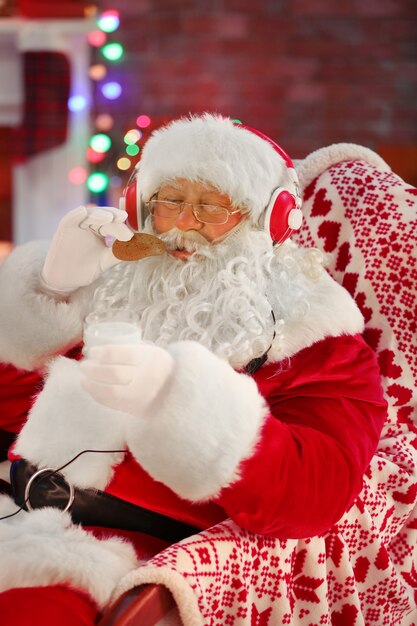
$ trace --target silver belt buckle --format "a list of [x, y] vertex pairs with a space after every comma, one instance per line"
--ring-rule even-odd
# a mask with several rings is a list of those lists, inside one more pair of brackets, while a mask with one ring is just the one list
[[25, 490], [24, 497], [25, 503], [29, 511], [35, 510], [31, 504], [30, 499], [30, 491], [33, 483], [39, 475], [45, 472], [50, 472], [53, 474], [62, 478], [68, 486], [69, 490], [69, 497], [67, 505], [64, 509], [58, 509], [64, 512], [68, 511], [73, 503], [75, 495], [74, 487], [61, 473], [55, 472], [53, 468], [43, 468], [34, 473], [31, 477], [27, 483]]

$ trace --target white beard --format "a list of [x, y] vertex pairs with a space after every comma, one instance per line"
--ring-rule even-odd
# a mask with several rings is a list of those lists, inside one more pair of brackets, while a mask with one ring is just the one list
[[[184, 262], [168, 254], [147, 258], [131, 264], [120, 264], [110, 272], [104, 287], [96, 290], [95, 309], [128, 305], [139, 313], [143, 338], [164, 347], [175, 341], [190, 340], [199, 342], [238, 369], [266, 352], [284, 324], [285, 313], [289, 309], [300, 308], [296, 294], [280, 294], [279, 283], [283, 283], [288, 288], [291, 275], [301, 271], [298, 263], [282, 263], [283, 259], [293, 258], [293, 253], [278, 254], [265, 233], [253, 230], [247, 220], [241, 223], [220, 242], [213, 245], [201, 245], [198, 237], [189, 244], [168, 233], [167, 239], [199, 251]], [[149, 225], [146, 231], [153, 232]]]

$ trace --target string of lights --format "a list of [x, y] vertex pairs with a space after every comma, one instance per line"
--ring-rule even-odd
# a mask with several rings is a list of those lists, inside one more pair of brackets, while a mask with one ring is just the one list
[[[112, 104], [123, 96], [123, 86], [117, 70], [123, 60], [125, 53], [123, 45], [114, 38], [121, 23], [119, 11], [115, 9], [109, 9], [99, 14], [93, 13], [98, 27], [88, 34], [88, 42], [91, 47], [91, 64], [87, 73], [92, 83], [91, 98], [83, 94], [72, 94], [68, 103], [69, 109], [74, 112], [90, 108], [92, 133], [88, 141], [85, 155], [89, 168], [79, 166], [72, 168], [68, 175], [71, 182], [78, 185], [86, 184], [92, 204], [98, 204], [106, 197], [109, 187], [119, 187], [122, 179], [114, 173], [119, 170], [121, 174], [132, 168], [140, 157], [140, 142], [144, 132], [152, 123], [150, 116], [143, 114], [137, 115], [134, 128], [125, 128], [123, 132], [115, 128], [115, 120], [112, 114]], [[97, 11], [95, 6], [92, 11]]]

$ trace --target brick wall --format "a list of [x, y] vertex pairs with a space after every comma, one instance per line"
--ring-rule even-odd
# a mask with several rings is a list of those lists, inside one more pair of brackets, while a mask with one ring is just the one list
[[296, 158], [326, 144], [341, 141], [356, 142], [378, 150], [417, 183], [417, 0], [222, 0], [122, 0], [118, 3], [100, 0], [100, 8], [119, 8], [123, 24], [116, 37], [126, 46], [126, 56], [120, 65], [112, 67], [112, 74], [120, 77], [125, 86], [124, 98], [108, 106], [128, 127], [141, 112], [152, 116], [156, 123], [179, 115], [206, 110], [217, 111], [240, 119], [272, 136]]
[[[152, 117], [154, 126], [180, 115], [207, 110], [229, 115], [263, 131], [280, 143], [296, 159], [312, 150], [331, 143], [345, 141], [363, 144], [379, 152], [404, 179], [417, 185], [417, 0], [98, 0], [99, 9], [119, 8], [123, 26], [112, 36], [124, 44], [126, 51], [123, 61], [110, 66], [109, 76], [119, 80], [124, 86], [123, 98], [111, 102], [103, 100], [99, 103], [101, 112], [110, 112], [116, 116], [118, 136], [131, 127], [139, 114], [146, 113]], [[82, 15], [88, 0], [66, 0], [58, 4], [52, 0], [9, 0], [10, 4], [29, 17], [42, 16], [54, 8], [54, 15]], [[0, 155], [3, 177], [0, 192], [0, 239], [10, 239], [11, 215], [10, 151], [3, 149]], [[2, 128], [0, 138], [3, 148], [8, 144], [8, 132]]]

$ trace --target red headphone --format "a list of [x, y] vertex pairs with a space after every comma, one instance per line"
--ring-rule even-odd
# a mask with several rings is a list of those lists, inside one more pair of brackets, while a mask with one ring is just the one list
[[[300, 228], [302, 223], [302, 214], [300, 207], [302, 202], [298, 180], [292, 161], [286, 152], [277, 144], [267, 136], [255, 129], [242, 124], [237, 124], [243, 128], [257, 135], [269, 143], [285, 162], [287, 174], [287, 179], [285, 187], [279, 187], [273, 190], [268, 205], [264, 211], [261, 226], [270, 236], [272, 241], [277, 244], [281, 244]], [[126, 211], [128, 215], [127, 222], [134, 230], [142, 230], [145, 219], [144, 208], [140, 193], [134, 171], [119, 201], [119, 208]]]
[[136, 231], [140, 231], [144, 225], [145, 216], [143, 214], [143, 208], [139, 189], [137, 184], [136, 173], [134, 170], [125, 188], [124, 188], [123, 193], [119, 201], [119, 209], [126, 211], [128, 215], [127, 220], [127, 224]]

